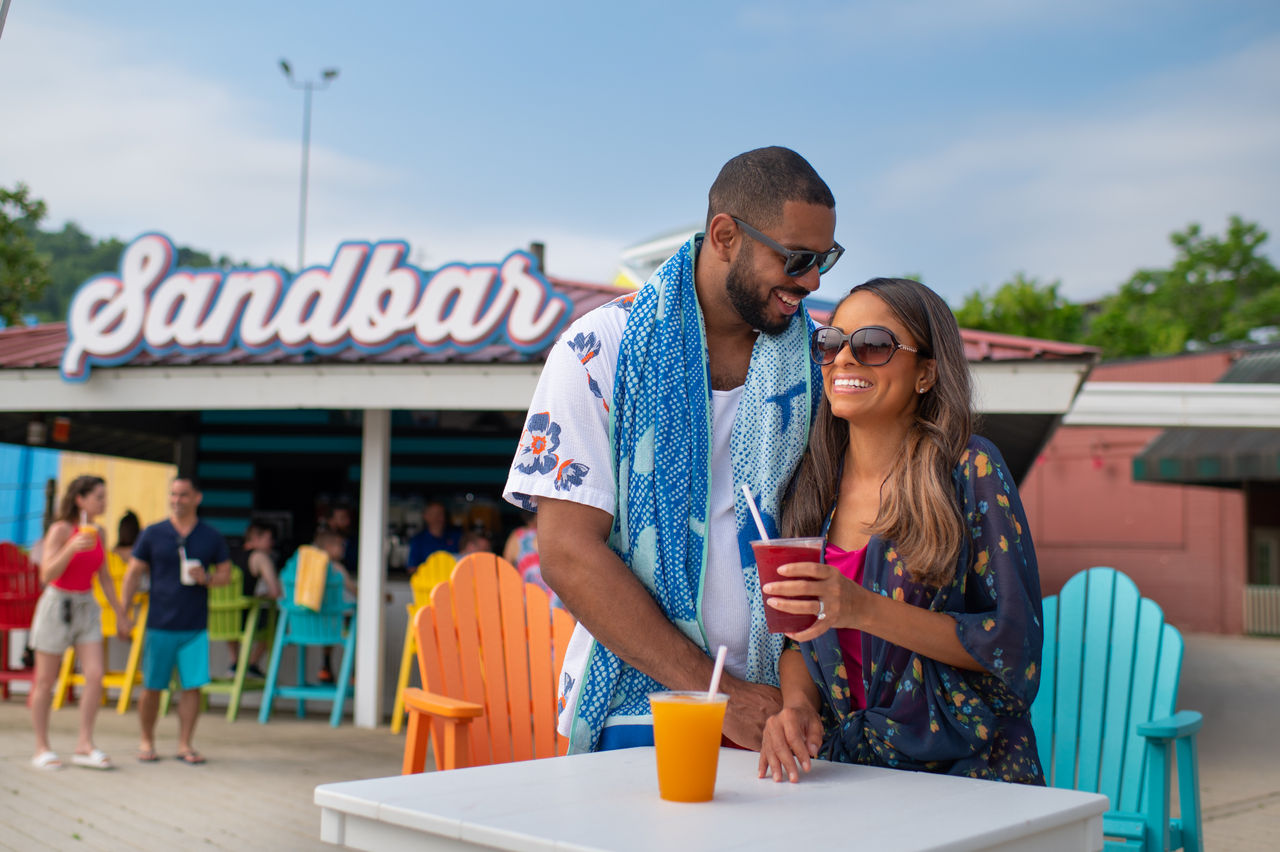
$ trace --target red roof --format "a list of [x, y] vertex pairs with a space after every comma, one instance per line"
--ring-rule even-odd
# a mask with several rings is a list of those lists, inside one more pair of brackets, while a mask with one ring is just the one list
[[[142, 351], [130, 362], [130, 366], [197, 364], [201, 365], [341, 363], [516, 363], [542, 360], [546, 351], [530, 354], [520, 352], [506, 345], [496, 344], [466, 352], [447, 350], [428, 352], [413, 344], [404, 344], [381, 352], [372, 353], [352, 348], [331, 354], [293, 353], [277, 350], [253, 353], [236, 347], [224, 352], [194, 355], [179, 353], [157, 356]], [[1087, 346], [980, 331], [962, 329], [961, 334], [969, 361], [1024, 360], [1093, 357], [1098, 350]], [[0, 369], [58, 368], [68, 341], [65, 321], [0, 330]], [[633, 292], [632, 288], [551, 279], [556, 290], [570, 298], [574, 307], [570, 318], [575, 319], [618, 296]], [[826, 321], [830, 311], [816, 308], [811, 312], [819, 322]]]

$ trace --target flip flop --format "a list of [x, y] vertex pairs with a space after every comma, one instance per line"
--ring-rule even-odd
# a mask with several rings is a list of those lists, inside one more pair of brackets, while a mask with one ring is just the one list
[[137, 761], [145, 763], [150, 763], [157, 762], [159, 758], [154, 749], [139, 749], [137, 753]]
[[115, 768], [108, 756], [98, 748], [94, 748], [90, 753], [86, 754], [76, 753], [72, 755], [71, 760], [74, 765], [99, 770], [109, 770]]
[[32, 758], [32, 766], [37, 769], [44, 771], [52, 771], [61, 769], [63, 765], [60, 759], [56, 753], [52, 751], [45, 751]]
[[177, 759], [187, 765], [195, 766], [205, 764], [206, 760], [198, 751], [192, 750], [191, 751], [181, 752], [176, 755]]

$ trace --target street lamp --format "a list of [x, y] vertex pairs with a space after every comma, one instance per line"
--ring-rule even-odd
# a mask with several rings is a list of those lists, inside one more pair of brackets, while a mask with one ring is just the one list
[[295, 80], [290, 64], [287, 60], [281, 59], [279, 64], [291, 87], [304, 90], [304, 103], [299, 220], [297, 274], [304, 268], [305, 254], [306, 215], [308, 184], [311, 99], [313, 90], [324, 90], [338, 75], [338, 69], [330, 68], [322, 71], [320, 80], [311, 80], [301, 81]]

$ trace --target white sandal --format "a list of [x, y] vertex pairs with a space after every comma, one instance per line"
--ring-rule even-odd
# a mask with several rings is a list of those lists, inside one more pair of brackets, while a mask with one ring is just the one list
[[74, 753], [71, 759], [74, 765], [92, 769], [107, 770], [115, 768], [110, 759], [104, 752], [95, 747], [90, 753], [86, 754]]
[[55, 752], [46, 750], [32, 758], [32, 766], [37, 769], [47, 771], [60, 770], [63, 765], [59, 757]]

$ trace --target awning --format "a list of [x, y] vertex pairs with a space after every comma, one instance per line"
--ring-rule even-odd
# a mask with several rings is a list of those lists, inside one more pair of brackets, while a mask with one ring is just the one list
[[1167, 430], [1155, 438], [1133, 461], [1133, 477], [1135, 481], [1164, 482], [1234, 488], [1239, 488], [1247, 481], [1280, 482], [1280, 429], [1225, 429], [1179, 428]]
[[[1168, 429], [1156, 437], [1133, 461], [1133, 479], [1139, 481], [1240, 488], [1247, 482], [1280, 482], [1280, 428], [1236, 428], [1228, 426], [1221, 428], [1184, 427]], [[1272, 389], [1262, 406], [1272, 412], [1280, 411], [1280, 345], [1272, 344], [1245, 350], [1237, 361], [1213, 385], [1227, 391], [1234, 386], [1246, 385], [1258, 389]], [[1247, 422], [1246, 411], [1218, 411], [1227, 422], [1238, 424]]]

